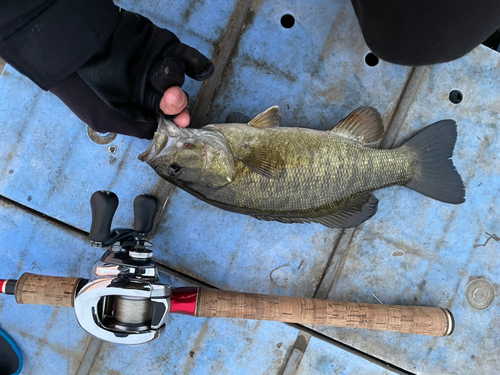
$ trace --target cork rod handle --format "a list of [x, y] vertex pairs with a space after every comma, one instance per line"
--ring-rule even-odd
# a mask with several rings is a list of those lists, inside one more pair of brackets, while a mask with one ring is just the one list
[[196, 312], [196, 316], [250, 319], [276, 321], [291, 323], [325, 325], [330, 326], [359, 328], [435, 336], [446, 336], [452, 333], [454, 325], [454, 320], [450, 311], [441, 308], [413, 306], [402, 306], [344, 302], [293, 297], [275, 296], [226, 291], [206, 288], [199, 289]]
[[57, 306], [74, 307], [74, 299], [82, 279], [81, 278], [59, 277], [39, 275], [28, 273], [24, 273], [16, 283], [14, 293], [16, 300], [19, 304], [35, 304]]

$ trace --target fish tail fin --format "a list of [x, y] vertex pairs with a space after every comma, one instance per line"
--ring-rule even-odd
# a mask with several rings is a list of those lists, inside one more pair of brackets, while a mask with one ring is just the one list
[[416, 158], [418, 163], [418, 167], [412, 178], [405, 186], [422, 194], [445, 203], [458, 204], [465, 202], [465, 189], [462, 180], [451, 159], [457, 137], [457, 126], [454, 120], [442, 120], [431, 125], [425, 128], [416, 134], [405, 143], [402, 147], [413, 149], [416, 154]]

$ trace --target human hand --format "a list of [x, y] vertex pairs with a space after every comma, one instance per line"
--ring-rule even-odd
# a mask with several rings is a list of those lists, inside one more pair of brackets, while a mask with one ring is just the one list
[[111, 132], [150, 139], [157, 130], [157, 116], [177, 115], [173, 120], [178, 126], [185, 127], [190, 123], [189, 113], [185, 109], [189, 99], [181, 88], [184, 82], [185, 75], [201, 82], [211, 76], [214, 68], [211, 61], [195, 49], [181, 43], [174, 34], [167, 30], [156, 27], [151, 21], [140, 15], [122, 10], [122, 15], [114, 32], [97, 53], [79, 69], [49, 90], [58, 97], [83, 121], [97, 132]]
[[163, 113], [167, 115], [178, 115], [172, 120], [176, 125], [180, 127], [187, 127], [190, 122], [190, 116], [189, 112], [185, 109], [188, 103], [188, 99], [186, 94], [179, 86], [175, 86], [167, 89], [164, 94], [160, 102], [159, 106]]

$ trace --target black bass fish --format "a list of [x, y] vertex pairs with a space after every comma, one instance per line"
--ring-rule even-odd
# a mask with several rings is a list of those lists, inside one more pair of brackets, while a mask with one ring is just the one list
[[452, 120], [442, 120], [424, 128], [400, 147], [392, 149], [379, 149], [368, 146], [381, 139], [383, 132], [382, 120], [378, 111], [370, 107], [359, 108], [328, 131], [291, 127], [279, 127], [282, 117], [278, 107], [273, 106], [247, 123], [211, 124], [199, 129], [182, 129], [167, 120], [161, 120], [150, 146], [139, 158], [149, 164], [158, 175], [203, 201], [225, 210], [252, 216], [261, 220], [270, 220], [286, 223], [320, 223], [331, 228], [355, 227], [373, 216], [377, 210], [378, 201], [372, 191], [396, 185], [403, 185], [431, 198], [447, 203], [459, 204], [464, 202], [465, 190], [462, 180], [451, 160], [457, 136], [456, 123]]

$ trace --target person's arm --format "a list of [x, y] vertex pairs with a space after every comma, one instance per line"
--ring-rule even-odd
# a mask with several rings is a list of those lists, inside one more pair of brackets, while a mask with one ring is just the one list
[[49, 90], [63, 101], [80, 119], [99, 132], [113, 132], [143, 138], [152, 138], [157, 126], [157, 116], [181, 114], [173, 121], [182, 126], [189, 124], [189, 115], [183, 110], [187, 103], [187, 96], [179, 88], [184, 82], [184, 74], [196, 80], [206, 80], [213, 72], [213, 63], [196, 50], [182, 43], [172, 32], [158, 27], [145, 17], [119, 8], [110, 0], [5, 0], [0, 5], [0, 56], [15, 68], [45, 90]]
[[2, 0], [0, 7], [0, 56], [17, 70], [28, 77], [42, 89], [47, 90], [79, 68], [94, 55], [113, 32], [120, 18], [119, 8], [110, 0]]

